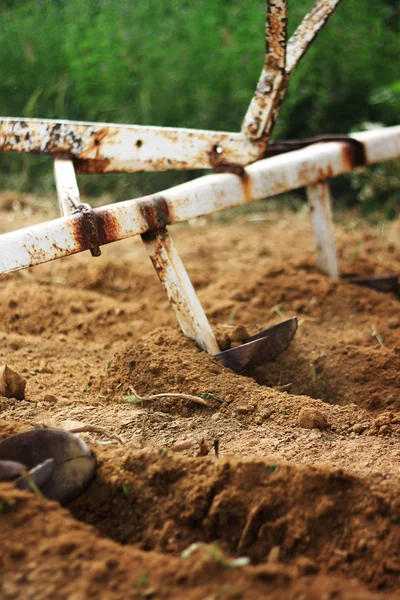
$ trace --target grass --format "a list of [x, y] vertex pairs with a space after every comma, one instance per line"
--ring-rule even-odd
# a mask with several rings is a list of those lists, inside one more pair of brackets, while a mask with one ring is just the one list
[[148, 587], [149, 584], [148, 575], [146, 572], [142, 572], [144, 573], [141, 573], [135, 585], [136, 588], [144, 588]]

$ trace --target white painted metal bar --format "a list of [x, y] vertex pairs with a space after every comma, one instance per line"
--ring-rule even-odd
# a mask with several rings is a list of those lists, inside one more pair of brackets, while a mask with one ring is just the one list
[[80, 202], [80, 195], [73, 163], [70, 159], [66, 158], [57, 157], [54, 162], [54, 172], [56, 184], [58, 200], [61, 214], [65, 216], [75, 211]]
[[160, 127], [38, 119], [21, 119], [0, 117], [0, 151], [7, 152], [53, 154], [67, 153], [70, 158], [74, 160], [77, 172], [95, 173], [112, 172], [159, 171], [185, 169], [210, 169], [222, 162], [244, 165], [257, 159], [260, 153], [259, 147], [249, 143], [244, 134], [192, 129]]
[[142, 238], [161, 282], [168, 296], [169, 301], [184, 335], [194, 340], [206, 351], [212, 355], [220, 352], [216, 339], [184, 266], [168, 232], [165, 230], [156, 234], [148, 233], [143, 235]]
[[[142, 212], [143, 205], [151, 201], [156, 203], [163, 199], [168, 214], [163, 225], [177, 223], [257, 200], [277, 195], [281, 193], [310, 185], [350, 171], [359, 164], [355, 161], [352, 145], [342, 142], [331, 142], [317, 144], [288, 153], [259, 161], [247, 167], [243, 177], [227, 173], [209, 175], [148, 197], [123, 202], [95, 209], [94, 213], [99, 227], [101, 245], [143, 233], [149, 229]], [[79, 214], [66, 217], [0, 236], [0, 274], [28, 267], [82, 251], [87, 248], [81, 236]], [[361, 141], [367, 164], [398, 158], [400, 154], [400, 125], [356, 134], [352, 136]]]
[[334, 227], [332, 213], [330, 191], [328, 181], [323, 181], [307, 186], [306, 189], [307, 197], [309, 205], [316, 252], [317, 263], [320, 269], [334, 279], [339, 277], [339, 271], [336, 250]]

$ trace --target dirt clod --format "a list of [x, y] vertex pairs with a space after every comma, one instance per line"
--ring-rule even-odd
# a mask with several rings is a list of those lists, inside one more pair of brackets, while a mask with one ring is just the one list
[[322, 412], [316, 409], [302, 408], [299, 414], [299, 426], [303, 428], [310, 429], [318, 428], [319, 429], [326, 429], [330, 426], [326, 415]]
[[6, 365], [2, 365], [0, 368], [0, 395], [9, 398], [14, 398], [18, 400], [22, 400], [25, 398], [25, 394], [26, 380], [22, 377], [16, 372]]
[[249, 334], [246, 328], [242, 325], [238, 325], [230, 332], [229, 333], [229, 337], [231, 342], [244, 342], [249, 336]]

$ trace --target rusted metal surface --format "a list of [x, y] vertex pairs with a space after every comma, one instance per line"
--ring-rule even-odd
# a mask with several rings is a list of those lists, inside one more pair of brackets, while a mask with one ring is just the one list
[[151, 197], [147, 199], [145, 198], [138, 203], [139, 209], [148, 227], [149, 231], [165, 230], [165, 227], [170, 224], [170, 219], [168, 203], [164, 197], [160, 195], [159, 196]]
[[307, 197], [309, 205], [315, 246], [317, 263], [320, 269], [331, 277], [335, 278], [339, 278], [339, 270], [336, 252], [335, 235], [333, 222], [329, 184], [326, 180], [307, 186], [306, 189]]
[[54, 168], [57, 191], [60, 209], [62, 215], [75, 214], [80, 215], [80, 219], [79, 234], [82, 239], [80, 243], [88, 247], [93, 257], [101, 256], [99, 235], [97, 229], [97, 225], [96, 218], [90, 205], [81, 203], [80, 199], [78, 186], [75, 174], [74, 165], [70, 159], [63, 157], [57, 157], [54, 162]]
[[266, 50], [264, 66], [253, 97], [243, 122], [242, 130], [250, 140], [258, 140], [263, 137], [268, 137], [272, 129], [274, 111], [281, 88], [284, 83], [286, 59], [287, 25], [287, 0], [272, 0], [268, 2], [267, 11], [266, 34]]
[[295, 67], [341, 0], [317, 0], [288, 42], [287, 41], [287, 0], [272, 0], [268, 2], [266, 34], [266, 52], [264, 65], [254, 94], [242, 125], [242, 131], [251, 142], [259, 144], [262, 139], [265, 151], [287, 89], [290, 77]]
[[72, 213], [80, 216], [79, 223], [75, 236], [78, 236], [78, 231], [79, 229], [80, 244], [88, 248], [94, 257], [101, 255], [99, 233], [97, 227], [97, 219], [91, 206], [81, 202]]
[[[201, 216], [313, 184], [352, 170], [359, 163], [346, 142], [331, 142], [312, 145], [302, 149], [258, 161], [246, 167], [242, 177], [228, 172], [209, 175], [164, 191], [158, 194], [94, 209], [98, 234], [99, 245], [105, 244], [143, 233], [149, 230], [147, 219], [152, 215], [152, 226], [178, 223]], [[72, 214], [66, 217], [0, 236], [0, 274], [28, 267], [88, 249], [90, 241], [82, 229], [82, 222], [79, 214]], [[400, 126], [354, 134], [352, 136], [363, 144], [367, 164], [400, 157]]]
[[163, 128], [143, 126], [32, 119], [0, 118], [0, 151], [8, 152], [33, 153], [57, 155], [64, 152], [75, 164], [77, 172], [90, 173], [150, 171], [160, 171], [176, 169], [209, 169], [222, 162], [244, 165], [257, 159], [261, 150], [248, 142], [245, 136], [240, 133], [234, 133], [178, 128]]
[[210, 354], [219, 353], [219, 348], [207, 318], [194, 290], [193, 286], [170, 236], [165, 229], [157, 232], [151, 231], [142, 235], [143, 241], [161, 282], [166, 292], [172, 308], [184, 335], [196, 341], [198, 345]]

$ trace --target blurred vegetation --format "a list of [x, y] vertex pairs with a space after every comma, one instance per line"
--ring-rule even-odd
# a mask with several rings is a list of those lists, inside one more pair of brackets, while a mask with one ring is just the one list
[[[5, 116], [38, 117], [192, 127], [238, 131], [263, 64], [265, 16], [265, 0], [221, 0], [214, 2], [203, 0], [64, 0], [2, 0], [0, 27], [0, 113]], [[277, 138], [293, 138], [324, 133], [350, 132], [366, 121], [390, 125], [399, 123], [400, 83], [398, 64], [400, 52], [400, 0], [343, 0], [335, 13], [299, 66], [292, 80], [274, 134]], [[118, 200], [172, 185], [187, 178], [187, 173], [81, 176], [79, 185], [89, 195], [111, 190]], [[0, 183], [15, 189], [47, 193], [54, 190], [49, 157], [0, 155], [2, 173]], [[369, 179], [353, 179], [353, 189], [361, 193], [363, 204], [373, 209], [390, 195], [391, 215], [400, 203], [399, 192], [391, 189], [396, 169], [386, 181], [379, 170]], [[289, 6], [291, 32], [313, 3], [309, 0], [297, 0]]]

